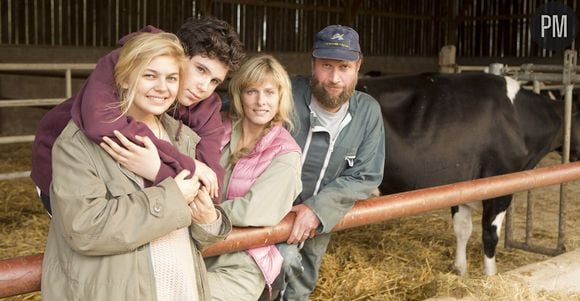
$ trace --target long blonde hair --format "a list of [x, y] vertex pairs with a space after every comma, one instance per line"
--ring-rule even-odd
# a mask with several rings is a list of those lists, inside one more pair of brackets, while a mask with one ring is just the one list
[[[271, 55], [258, 55], [247, 60], [241, 67], [231, 80], [229, 86], [229, 93], [231, 101], [230, 110], [230, 117], [233, 123], [237, 123], [243, 121], [245, 117], [241, 97], [242, 93], [246, 88], [260, 84], [269, 77], [278, 87], [280, 97], [278, 110], [272, 120], [266, 126], [257, 139], [263, 137], [274, 125], [279, 124], [290, 130], [293, 129], [292, 117], [293, 111], [293, 103], [291, 85], [288, 75], [283, 66]], [[248, 154], [251, 150], [246, 147], [242, 148], [232, 153], [229, 159], [229, 164], [234, 165], [241, 158]]]
[[[245, 118], [242, 104], [241, 95], [246, 88], [259, 84], [269, 76], [278, 87], [280, 95], [279, 106], [278, 111], [270, 123], [273, 124], [280, 124], [291, 130], [293, 126], [291, 115], [293, 114], [293, 103], [291, 85], [288, 75], [283, 66], [271, 55], [258, 55], [247, 60], [233, 77], [229, 85], [229, 94], [232, 102], [230, 108], [230, 116], [234, 122]], [[270, 124], [267, 128], [272, 127]]]
[[[184, 73], [186, 58], [183, 48], [178, 38], [174, 34], [168, 33], [138, 33], [127, 41], [121, 48], [118, 61], [115, 67], [115, 71], [114, 76], [120, 101], [119, 105], [122, 111], [121, 116], [126, 114], [133, 102], [136, 91], [137, 81], [146, 68], [153, 59], [160, 56], [167, 56], [173, 58], [178, 63], [180, 75]], [[180, 81], [182, 81], [183, 76], [180, 76]], [[122, 88], [126, 86], [129, 88]]]

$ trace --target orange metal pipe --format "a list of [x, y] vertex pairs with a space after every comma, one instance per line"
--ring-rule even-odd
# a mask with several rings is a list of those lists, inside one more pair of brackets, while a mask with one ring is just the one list
[[[417, 214], [437, 209], [449, 207], [460, 204], [483, 200], [527, 190], [580, 179], [580, 160], [579, 162], [557, 165], [514, 173], [462, 182], [383, 196], [357, 202], [354, 206], [332, 230], [336, 231]], [[204, 252], [204, 256], [212, 256], [235, 251], [245, 250], [251, 247], [261, 246], [286, 241], [289, 235], [295, 214], [289, 214], [277, 226], [264, 228], [238, 228], [225, 241], [215, 244]]]
[[0, 298], [12, 296], [41, 290], [40, 289], [41, 271], [43, 253], [34, 255], [18, 257], [0, 261]]
[[[580, 179], [580, 162], [576, 162], [486, 178], [384, 196], [358, 202], [332, 230], [337, 231], [345, 229], [411, 215], [465, 203], [487, 199], [522, 191]], [[231, 235], [224, 241], [214, 245], [202, 254], [207, 257], [285, 241], [289, 236], [294, 217], [292, 213], [283, 219], [281, 223], [273, 227], [255, 228], [235, 228]], [[40, 283], [41, 255], [36, 255], [29, 258], [37, 261], [27, 261], [26, 257], [0, 261], [0, 298], [40, 290]], [[26, 275], [31, 277], [21, 277]]]

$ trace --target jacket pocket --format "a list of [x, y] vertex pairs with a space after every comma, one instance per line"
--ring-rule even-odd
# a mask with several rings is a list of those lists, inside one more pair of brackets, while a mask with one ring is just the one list
[[347, 169], [354, 167], [356, 162], [356, 150], [348, 147], [339, 146], [335, 146], [333, 153], [333, 157], [331, 163], [328, 168], [328, 175], [332, 175], [332, 178], [328, 180], [331, 181], [339, 176]]

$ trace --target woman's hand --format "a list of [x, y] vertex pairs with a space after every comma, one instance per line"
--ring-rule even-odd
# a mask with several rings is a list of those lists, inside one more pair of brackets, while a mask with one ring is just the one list
[[217, 178], [216, 173], [204, 163], [195, 159], [196, 169], [194, 176], [197, 176], [203, 185], [207, 190], [207, 192], [211, 198], [217, 197], [219, 190]]
[[192, 204], [198, 194], [200, 186], [200, 182], [195, 176], [190, 179], [185, 178], [192, 173], [188, 170], [183, 170], [177, 175], [176, 175], [174, 179], [176, 183], [184, 197], [188, 205]]
[[103, 137], [104, 142], [101, 142], [100, 145], [103, 149], [124, 167], [138, 175], [152, 182], [154, 182], [161, 165], [161, 161], [155, 144], [147, 137], [139, 136], [135, 136], [136, 140], [142, 143], [145, 146], [140, 146], [132, 142], [118, 131], [114, 131], [115, 136], [118, 138], [122, 145], [121, 146], [108, 137]]
[[189, 204], [191, 211], [192, 219], [195, 223], [200, 224], [209, 224], [214, 222], [217, 218], [217, 212], [212, 201], [211, 197], [207, 191], [206, 187], [202, 187], [192, 203]]
[[298, 244], [303, 242], [307, 239], [315, 236], [317, 227], [320, 225], [320, 220], [311, 208], [303, 204], [293, 206], [291, 212], [296, 212], [296, 217], [294, 221], [290, 235], [287, 241], [288, 244]]

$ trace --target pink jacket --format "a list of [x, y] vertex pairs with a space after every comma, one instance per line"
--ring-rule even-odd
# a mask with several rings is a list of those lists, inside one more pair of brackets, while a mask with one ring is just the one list
[[[281, 126], [275, 126], [260, 139], [250, 153], [238, 160], [233, 168], [226, 194], [228, 200], [244, 196], [249, 190], [258, 177], [264, 172], [275, 157], [292, 152], [296, 152], [301, 153], [300, 148], [288, 131]], [[261, 247], [245, 250], [254, 260], [261, 271], [270, 290], [271, 285], [280, 272], [283, 258], [277, 248], [273, 245]], [[223, 149], [231, 139], [232, 125], [230, 120], [224, 120], [225, 134], [222, 141], [221, 149]]]

